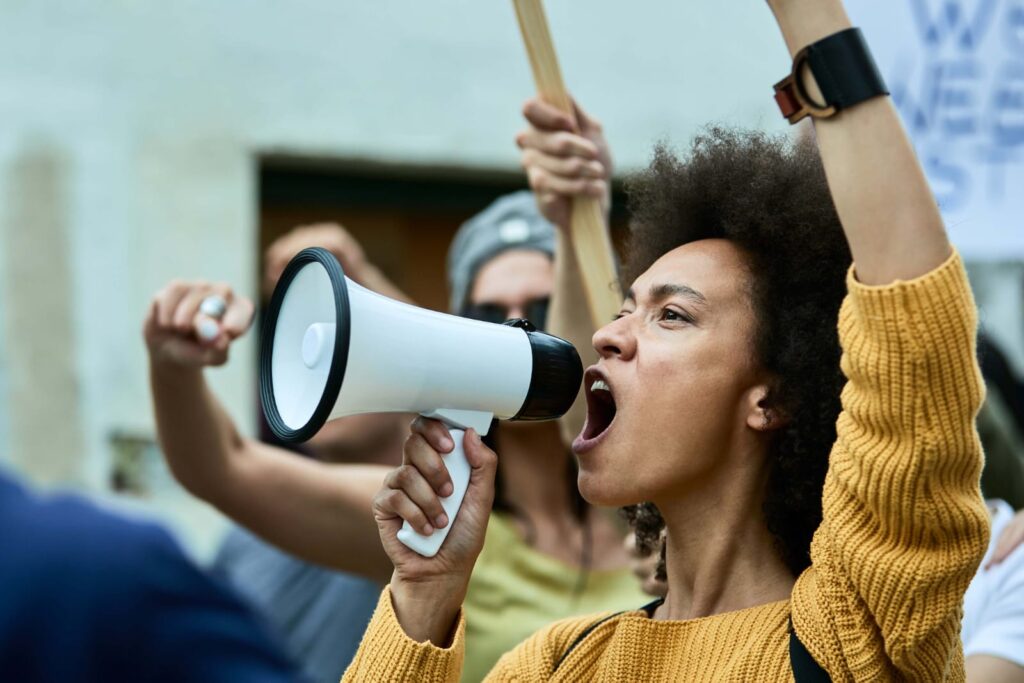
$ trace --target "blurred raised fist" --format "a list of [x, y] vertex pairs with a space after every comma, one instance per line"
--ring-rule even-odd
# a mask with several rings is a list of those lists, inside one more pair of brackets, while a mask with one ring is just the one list
[[304, 249], [310, 247], [321, 247], [331, 252], [342, 266], [347, 276], [360, 284], [360, 276], [366, 265], [365, 255], [361, 246], [349, 232], [336, 223], [318, 223], [309, 225], [297, 226], [273, 242], [267, 249], [265, 255], [264, 289], [268, 294], [272, 291], [285, 268], [295, 255]]
[[227, 361], [229, 344], [246, 332], [253, 319], [254, 307], [249, 299], [235, 294], [228, 284], [175, 280], [156, 293], [150, 306], [142, 328], [152, 363], [160, 365], [169, 364], [194, 368], [221, 365]]
[[348, 231], [339, 224], [326, 222], [296, 227], [272, 243], [266, 250], [263, 289], [264, 294], [269, 296], [289, 262], [303, 249], [311, 247], [321, 247], [332, 253], [341, 265], [347, 277], [365, 287], [387, 297], [412, 303], [409, 297], [383, 275], [375, 265], [366, 259], [362, 246]]

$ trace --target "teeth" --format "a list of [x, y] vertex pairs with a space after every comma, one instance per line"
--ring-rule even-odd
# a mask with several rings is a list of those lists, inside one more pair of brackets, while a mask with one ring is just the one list
[[610, 392], [610, 386], [604, 381], [599, 379], [594, 381], [591, 387], [592, 392], [601, 390], [602, 391]]

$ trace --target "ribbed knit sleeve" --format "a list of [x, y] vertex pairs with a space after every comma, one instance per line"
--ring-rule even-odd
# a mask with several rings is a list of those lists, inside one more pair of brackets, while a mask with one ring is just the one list
[[430, 643], [416, 642], [407, 636], [398, 621], [394, 612], [389, 587], [385, 587], [355, 657], [342, 678], [343, 683], [367, 682], [378, 683], [388, 682], [447, 683], [457, 683], [460, 677], [464, 652], [465, 623], [461, 613], [452, 644], [449, 648], [439, 648]]
[[823, 519], [811, 546], [812, 566], [798, 580], [792, 599], [793, 620], [798, 635], [835, 681], [913, 680], [918, 681], [963, 680], [963, 658], [959, 635], [963, 595], [986, 549], [989, 524], [979, 489], [982, 454], [974, 423], [984, 393], [975, 354], [976, 311], [961, 259], [954, 253], [942, 266], [917, 279], [879, 287], [864, 286], [848, 275], [849, 294], [842, 307], [839, 322], [843, 372], [849, 380], [842, 393], [842, 409], [823, 493]]
[[[465, 621], [461, 613], [451, 647], [440, 648], [428, 643], [420, 643], [408, 638], [394, 613], [389, 586], [382, 591], [379, 602], [355, 657], [342, 678], [342, 683], [373, 682], [457, 683], [460, 677], [464, 655]], [[594, 624], [602, 621], [609, 614], [599, 614], [563, 620], [549, 625], [503, 656], [486, 678], [487, 683], [505, 683], [513, 681], [536, 681], [547, 680], [561, 656], [578, 636]], [[614, 629], [595, 635], [591, 643], [602, 642]]]

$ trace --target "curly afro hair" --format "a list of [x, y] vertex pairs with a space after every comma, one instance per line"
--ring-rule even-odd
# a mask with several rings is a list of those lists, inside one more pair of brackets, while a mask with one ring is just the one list
[[[631, 282], [662, 255], [679, 246], [704, 239], [724, 237], [746, 254], [753, 284], [750, 294], [757, 319], [755, 350], [758, 360], [777, 380], [767, 401], [787, 422], [774, 433], [769, 447], [770, 473], [763, 513], [768, 530], [774, 535], [780, 556], [795, 576], [810, 564], [809, 543], [821, 520], [821, 496], [830, 450], [835, 440], [843, 381], [837, 330], [838, 311], [846, 292], [845, 277], [852, 258], [829, 192], [817, 149], [812, 141], [792, 143], [787, 138], [713, 126], [695, 139], [688, 155], [680, 159], [663, 144], [657, 145], [651, 165], [627, 183], [632, 219], [626, 245], [625, 282]], [[652, 503], [644, 503], [623, 509], [637, 533], [638, 548], [649, 553], [660, 549], [659, 578], [665, 579], [662, 515]]]

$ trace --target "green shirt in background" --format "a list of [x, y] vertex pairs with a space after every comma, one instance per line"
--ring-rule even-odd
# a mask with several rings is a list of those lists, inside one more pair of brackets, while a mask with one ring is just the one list
[[629, 569], [588, 572], [583, 589], [579, 591], [581, 570], [532, 549], [520, 536], [510, 518], [500, 513], [491, 513], [483, 547], [472, 574], [464, 607], [466, 622], [466, 656], [462, 679], [463, 683], [475, 683], [482, 680], [501, 656], [541, 628], [555, 621], [568, 617], [597, 612], [636, 609], [654, 599], [642, 592], [638, 581]]

